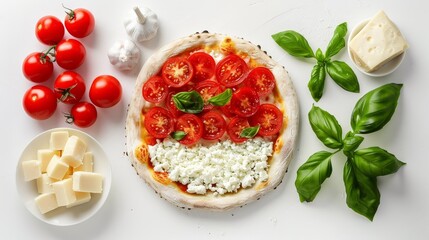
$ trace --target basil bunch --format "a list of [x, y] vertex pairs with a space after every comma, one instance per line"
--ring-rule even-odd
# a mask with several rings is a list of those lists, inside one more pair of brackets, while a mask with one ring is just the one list
[[300, 34], [292, 30], [280, 32], [272, 35], [272, 37], [276, 43], [292, 56], [306, 58], [314, 58], [317, 60], [317, 64], [313, 68], [309, 82], [308, 87], [314, 100], [319, 101], [323, 94], [326, 75], [326, 71], [332, 79], [341, 87], [347, 91], [356, 93], [359, 92], [359, 84], [356, 76], [352, 69], [344, 62], [330, 59], [335, 55], [345, 46], [345, 38], [347, 31], [347, 23], [344, 22], [336, 27], [334, 34], [324, 54], [320, 48], [317, 49], [315, 54], [305, 38]]
[[380, 203], [380, 193], [377, 186], [377, 177], [395, 173], [399, 168], [405, 164], [397, 159], [394, 155], [379, 147], [371, 147], [357, 150], [364, 139], [362, 136], [356, 135], [371, 133], [381, 129], [388, 123], [395, 111], [399, 97], [402, 84], [392, 84], [384, 85], [369, 92], [360, 99], [355, 106], [351, 118], [351, 124], [352, 130], [347, 133], [343, 139], [342, 134], [342, 128], [334, 116], [314, 105], [308, 114], [311, 127], [319, 140], [327, 147], [336, 151], [332, 152], [324, 151], [320, 151], [314, 154], [298, 169], [295, 183], [301, 202], [305, 201], [309, 202], [313, 201], [320, 190], [323, 182], [330, 177], [332, 170], [331, 159], [334, 154], [342, 150], [347, 159], [343, 171], [343, 178], [347, 197], [346, 201], [348, 206], [356, 212], [366, 217], [372, 221], [375, 214]]

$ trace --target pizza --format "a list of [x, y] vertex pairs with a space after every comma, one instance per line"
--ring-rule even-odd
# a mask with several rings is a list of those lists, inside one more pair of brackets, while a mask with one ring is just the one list
[[126, 126], [127, 154], [138, 175], [163, 198], [177, 206], [185, 208], [198, 208], [223, 211], [244, 205], [259, 198], [280, 184], [292, 159], [298, 132], [299, 113], [296, 92], [285, 68], [277, 63], [258, 46], [240, 38], [204, 32], [194, 34], [177, 40], [163, 47], [149, 58], [140, 71], [128, 110]]

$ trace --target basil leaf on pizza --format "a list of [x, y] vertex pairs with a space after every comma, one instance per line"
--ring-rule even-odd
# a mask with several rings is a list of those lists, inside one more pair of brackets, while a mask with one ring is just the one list
[[209, 99], [208, 102], [215, 106], [223, 106], [225, 105], [231, 100], [232, 96], [232, 90], [229, 88], [228, 87], [225, 91]]
[[245, 138], [251, 138], [255, 137], [258, 132], [260, 128], [259, 124], [258, 126], [250, 127], [243, 129], [240, 134], [240, 137]]
[[182, 140], [186, 135], [187, 133], [183, 131], [176, 131], [172, 133], [171, 134], [172, 138], [178, 141]]
[[174, 103], [179, 110], [186, 113], [198, 113], [202, 112], [204, 105], [202, 97], [194, 90], [193, 91], [185, 92], [180, 92], [176, 94], [172, 97]]

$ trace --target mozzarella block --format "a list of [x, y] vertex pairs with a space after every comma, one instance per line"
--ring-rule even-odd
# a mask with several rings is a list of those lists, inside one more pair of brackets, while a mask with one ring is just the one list
[[81, 165], [75, 168], [74, 168], [73, 172], [83, 171], [88, 172], [93, 172], [93, 154], [90, 152], [86, 152], [84, 155], [83, 160]]
[[59, 160], [61, 158], [56, 155], [54, 155], [50, 161], [47, 167], [47, 175], [52, 178], [59, 180], [63, 179], [65, 175], [69, 169], [69, 166], [65, 163]]
[[57, 132], [52, 132], [50, 138], [50, 149], [55, 150], [64, 150], [65, 145], [69, 137], [69, 135], [68, 131], [55, 131]]
[[37, 152], [37, 160], [40, 162], [41, 168], [42, 173], [45, 173], [48, 165], [53, 156], [54, 156], [56, 152], [55, 150], [47, 149], [39, 149]]
[[103, 176], [100, 174], [96, 173], [79, 171], [80, 172], [75, 172], [73, 175], [73, 190], [79, 192], [83, 192], [100, 193], [102, 192]]
[[66, 206], [68, 208], [76, 206], [90, 201], [91, 199], [91, 194], [88, 192], [75, 192], [76, 197], [76, 201], [75, 202], [70, 204]]
[[37, 185], [38, 193], [49, 193], [53, 192], [52, 183], [53, 183], [59, 180], [57, 180], [52, 178], [50, 178], [45, 172], [41, 177], [37, 179]]
[[55, 194], [57, 201], [58, 206], [64, 206], [69, 205], [75, 202], [77, 198], [75, 193], [72, 188], [73, 187], [73, 183], [72, 178], [69, 178], [64, 180], [56, 182], [52, 184], [53, 190]]
[[41, 177], [41, 169], [39, 161], [35, 160], [30, 160], [26, 161], [23, 161], [22, 164], [22, 168], [24, 176], [25, 181], [30, 181], [38, 178]]
[[379, 11], [368, 23], [351, 41], [349, 47], [354, 59], [365, 71], [370, 72], [375, 71], [397, 56], [401, 54], [408, 48], [408, 44], [397, 27], [387, 16], [383, 11]]
[[55, 193], [51, 192], [53, 193], [45, 193], [40, 195], [35, 198], [35, 201], [36, 205], [42, 214], [44, 214], [57, 208], [58, 208], [58, 206], [56, 198]]
[[77, 167], [81, 165], [87, 147], [85, 142], [84, 142], [76, 136], [70, 136], [67, 141], [64, 148], [62, 155], [61, 160], [62, 161], [73, 167]]

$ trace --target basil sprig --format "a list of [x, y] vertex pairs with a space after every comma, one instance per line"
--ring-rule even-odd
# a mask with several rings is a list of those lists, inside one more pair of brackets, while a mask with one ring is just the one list
[[223, 92], [213, 97], [208, 100], [209, 103], [215, 106], [223, 106], [227, 104], [230, 100], [232, 97], [232, 90], [228, 88]]
[[240, 135], [240, 137], [245, 138], [250, 138], [248, 139], [255, 137], [258, 132], [260, 128], [260, 127], [258, 124], [257, 126], [244, 128], [241, 132]]
[[186, 113], [190, 113], [194, 114], [202, 112], [204, 106], [204, 102], [200, 94], [194, 90], [193, 91], [185, 92], [180, 92], [174, 95], [173, 95], [172, 99], [176, 107], [181, 111]]
[[345, 37], [347, 33], [347, 24], [345, 22], [337, 26], [324, 54], [320, 48], [314, 53], [304, 36], [292, 30], [283, 31], [272, 35], [272, 37], [277, 44], [292, 56], [306, 58], [314, 58], [318, 61], [313, 68], [309, 82], [308, 87], [313, 98], [316, 102], [319, 101], [323, 94], [325, 80], [327, 72], [332, 79], [341, 87], [345, 90], [351, 92], [359, 92], [360, 90], [359, 83], [355, 74], [351, 68], [345, 62], [339, 61], [333, 61], [330, 59], [345, 47]]
[[377, 131], [389, 122], [396, 108], [402, 85], [393, 83], [384, 85], [369, 92], [359, 99], [353, 110], [351, 124], [353, 130], [348, 132], [342, 139], [342, 129], [335, 117], [326, 111], [314, 105], [308, 115], [310, 124], [318, 139], [326, 146], [332, 149], [336, 149], [336, 152], [320, 151], [314, 154], [298, 169], [295, 183], [301, 202], [305, 201], [310, 202], [314, 200], [324, 181], [329, 178], [332, 172], [331, 159], [333, 155], [342, 150], [347, 158], [344, 168], [343, 177], [347, 197], [346, 202], [348, 206], [356, 212], [366, 217], [372, 221], [380, 203], [380, 194], [377, 185], [377, 177], [395, 173], [405, 164], [399, 160], [392, 154], [385, 150], [379, 147], [371, 147], [358, 149], [364, 138], [358, 135]]

